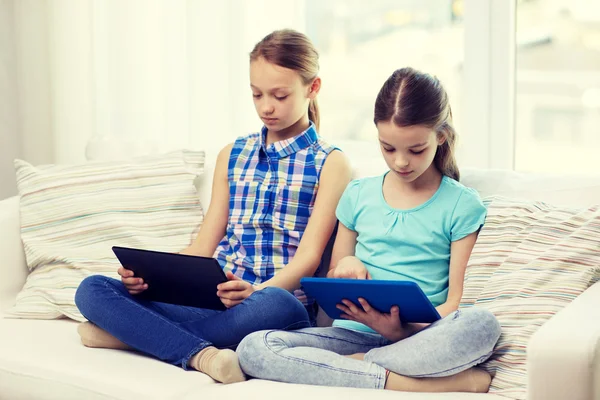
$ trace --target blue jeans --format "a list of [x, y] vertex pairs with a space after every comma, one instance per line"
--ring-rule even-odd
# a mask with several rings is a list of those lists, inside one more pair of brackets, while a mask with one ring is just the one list
[[[454, 312], [414, 335], [401, 341], [393, 343], [378, 334], [355, 331], [339, 327], [302, 329], [292, 332], [271, 330], [252, 333], [243, 340], [237, 349], [241, 367], [246, 374], [258, 378], [291, 383], [381, 389], [385, 387], [386, 369], [401, 375], [413, 377], [439, 377], [453, 375], [485, 361], [491, 354], [500, 334], [500, 326], [493, 314], [484, 309], [473, 308]], [[356, 353], [365, 353], [364, 361], [345, 357]]]
[[219, 311], [140, 300], [130, 294], [122, 283], [118, 280], [95, 274], [83, 280], [76, 292], [75, 303], [85, 318], [131, 347], [169, 363], [186, 368], [190, 358], [205, 347], [212, 346], [219, 348], [235, 348], [243, 337], [253, 332], [266, 329], [296, 329], [310, 326], [308, 314], [304, 306], [290, 293], [283, 289], [271, 287], [255, 292], [241, 303], [225, 311]]

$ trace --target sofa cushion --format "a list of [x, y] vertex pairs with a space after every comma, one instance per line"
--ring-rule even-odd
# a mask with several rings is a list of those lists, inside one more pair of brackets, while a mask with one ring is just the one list
[[81, 280], [91, 274], [101, 274], [116, 277], [119, 264], [111, 250], [112, 246], [136, 247], [173, 252], [179, 251], [189, 245], [203, 218], [203, 211], [193, 182], [203, 169], [204, 152], [177, 151], [168, 154], [140, 157], [124, 162], [99, 162], [66, 166], [51, 165], [35, 167], [21, 160], [15, 161], [20, 199], [21, 235], [28, 267], [31, 271], [14, 307], [7, 312], [14, 317], [37, 318], [56, 318], [64, 316], [78, 320], [84, 320], [74, 304], [74, 294]]
[[[75, 322], [66, 319], [49, 321], [37, 320], [0, 319], [0, 399], [68, 400], [128, 400], [135, 399], [158, 400], [215, 400], [219, 399], [294, 400], [318, 399], [329, 400], [341, 399], [346, 400], [382, 399], [397, 398], [398, 394], [389, 391], [286, 384], [261, 380], [256, 380], [230, 385], [217, 384], [207, 376], [195, 371], [188, 371], [134, 352], [86, 348], [80, 344]], [[404, 393], [400, 398], [410, 400], [500, 400], [503, 398], [489, 395]]]
[[600, 203], [600, 174], [559, 174], [525, 173], [507, 170], [461, 169], [461, 183], [478, 191], [481, 197], [498, 196], [534, 201], [540, 201], [560, 206], [581, 208]]
[[484, 366], [494, 376], [490, 392], [524, 400], [526, 396], [526, 346], [531, 336], [538, 328], [600, 278], [600, 211], [598, 207], [579, 209], [552, 206], [544, 203], [495, 197], [488, 200], [488, 216], [474, 248], [467, 267], [461, 307], [477, 306], [486, 308], [496, 315], [502, 327], [502, 334], [492, 357]]

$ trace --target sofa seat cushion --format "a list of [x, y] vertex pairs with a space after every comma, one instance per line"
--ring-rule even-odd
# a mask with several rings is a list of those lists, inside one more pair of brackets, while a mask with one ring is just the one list
[[188, 393], [202, 393], [216, 385], [208, 376], [179, 368], [136, 353], [102, 349], [90, 349], [80, 344], [75, 322], [67, 319], [48, 320], [0, 319], [0, 393], [5, 394], [14, 392], [13, 396], [0, 397], [14, 399], [26, 398], [87, 399], [169, 399], [181, 398]]
[[[375, 390], [358, 389], [285, 384], [260, 380], [252, 380], [241, 384], [227, 385], [217, 384], [206, 375], [193, 371], [185, 371], [179, 368], [137, 353], [102, 349], [89, 349], [80, 344], [76, 329], [77, 323], [67, 319], [55, 320], [0, 319], [0, 399], [66, 400], [70, 399], [103, 400], [111, 399], [184, 400], [198, 399], [202, 400], [236, 398], [270, 400], [336, 399], [353, 400], [397, 398], [397, 393]], [[434, 394], [407, 394], [401, 395], [404, 400], [454, 400], [458, 399], [473, 400], [499, 400], [503, 398], [494, 395]]]

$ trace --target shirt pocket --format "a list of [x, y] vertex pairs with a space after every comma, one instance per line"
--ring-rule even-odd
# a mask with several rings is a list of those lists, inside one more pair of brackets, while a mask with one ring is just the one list
[[247, 225], [252, 224], [254, 219], [259, 215], [257, 211], [261, 202], [260, 199], [260, 183], [255, 181], [230, 181], [230, 198], [229, 202], [230, 206], [230, 212], [229, 223], [233, 225]]
[[275, 224], [281, 229], [293, 231], [304, 231], [308, 223], [314, 205], [314, 201], [316, 197], [317, 183], [310, 182], [299, 184], [294, 183], [290, 184], [282, 184], [278, 186], [274, 204], [274, 212], [273, 216]]

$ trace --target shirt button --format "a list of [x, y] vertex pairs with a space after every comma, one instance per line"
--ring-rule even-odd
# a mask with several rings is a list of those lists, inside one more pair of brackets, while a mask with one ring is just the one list
[[266, 260], [266, 256], [262, 255], [261, 258], [262, 261], [265, 261]]

